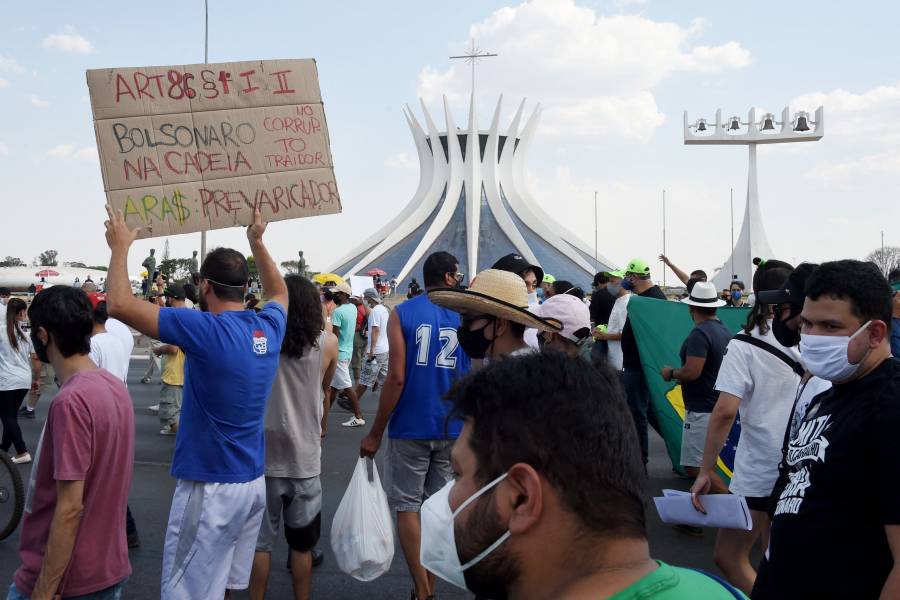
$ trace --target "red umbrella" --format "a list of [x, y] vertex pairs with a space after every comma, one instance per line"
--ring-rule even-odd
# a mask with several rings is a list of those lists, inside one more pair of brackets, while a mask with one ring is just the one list
[[374, 268], [370, 270], [366, 273], [366, 274], [370, 276], [385, 276], [387, 273], [383, 270], [378, 268]]
[[48, 277], [59, 276], [61, 274], [51, 269], [44, 269], [35, 274], [38, 277]]

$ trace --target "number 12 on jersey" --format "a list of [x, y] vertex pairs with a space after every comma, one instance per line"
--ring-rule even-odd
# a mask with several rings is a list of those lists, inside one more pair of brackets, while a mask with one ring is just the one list
[[[456, 369], [457, 359], [454, 355], [458, 345], [457, 332], [455, 328], [444, 327], [439, 329], [439, 338], [441, 347], [435, 358], [435, 366], [441, 368]], [[432, 336], [432, 325], [428, 324], [421, 324], [416, 331], [416, 341], [418, 350], [416, 362], [417, 366], [428, 366], [428, 361]]]

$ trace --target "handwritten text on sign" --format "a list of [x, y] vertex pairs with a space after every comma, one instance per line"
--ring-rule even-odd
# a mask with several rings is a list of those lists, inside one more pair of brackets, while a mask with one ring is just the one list
[[87, 73], [105, 188], [112, 207], [122, 209], [129, 224], [143, 226], [142, 238], [249, 224], [257, 204], [268, 221], [335, 213], [341, 209], [314, 60], [289, 60], [125, 69], [92, 70]]

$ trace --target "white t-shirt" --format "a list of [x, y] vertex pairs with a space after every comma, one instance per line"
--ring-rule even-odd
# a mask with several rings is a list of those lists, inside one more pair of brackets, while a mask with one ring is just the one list
[[15, 350], [10, 343], [4, 320], [0, 329], [0, 391], [5, 391], [27, 389], [31, 387], [32, 378], [31, 363], [31, 354], [34, 352], [30, 338], [27, 334], [22, 338], [17, 339], [17, 346]]
[[378, 338], [375, 345], [374, 352], [376, 355], [389, 352], [389, 344], [387, 332], [387, 327], [389, 316], [389, 310], [381, 304], [377, 304], [370, 312], [368, 318], [368, 335], [370, 346], [373, 334], [373, 327], [378, 327]]
[[[769, 352], [739, 340], [731, 340], [728, 345], [719, 372], [715, 387], [717, 391], [728, 393], [740, 398], [739, 411], [741, 422], [740, 438], [736, 452], [733, 476], [729, 488], [732, 493], [749, 497], [762, 497], [770, 495], [777, 477], [784, 436], [800, 380], [799, 376], [784, 362]], [[799, 362], [799, 354], [795, 348], [785, 348], [772, 335], [770, 319], [770, 330], [762, 336], [755, 328], [750, 335], [765, 342]]]
[[[627, 319], [627, 307], [631, 294], [629, 293], [617, 298], [612, 309], [607, 326], [607, 333], [621, 333]], [[621, 340], [608, 340], [608, 361], [614, 370], [619, 371], [623, 370], [623, 356], [621, 344]]]
[[124, 350], [128, 354], [129, 359], [134, 347], [134, 337], [128, 326], [114, 318], [109, 318], [105, 324], [105, 327], [107, 331], [115, 336], [123, 346]]
[[128, 370], [130, 359], [130, 350], [126, 355], [122, 340], [115, 334], [108, 331], [91, 336], [91, 348], [89, 356], [97, 366], [106, 370], [114, 376], [124, 382], [127, 380]]

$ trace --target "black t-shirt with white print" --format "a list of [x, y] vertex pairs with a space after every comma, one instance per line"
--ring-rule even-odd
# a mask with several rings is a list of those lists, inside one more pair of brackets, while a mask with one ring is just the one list
[[813, 399], [800, 426], [790, 440], [786, 455], [785, 472], [773, 492], [775, 504], [768, 555], [761, 566], [752, 595], [753, 600], [782, 598], [851, 599], [877, 598], [894, 563], [883, 527], [900, 523], [900, 360], [888, 359], [862, 379], [834, 386]]

